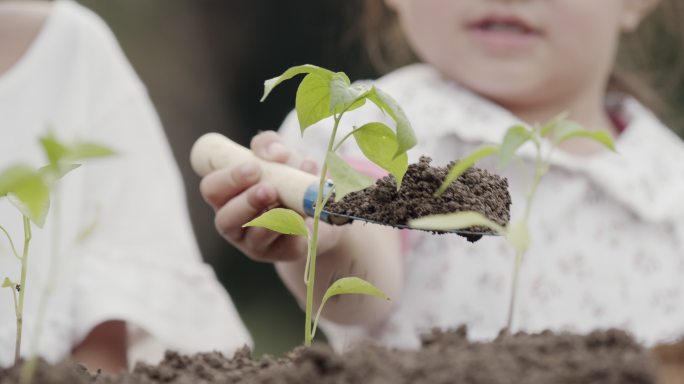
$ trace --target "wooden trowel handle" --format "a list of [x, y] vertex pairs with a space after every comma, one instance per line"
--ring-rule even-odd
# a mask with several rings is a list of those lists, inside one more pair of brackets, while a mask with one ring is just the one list
[[218, 133], [207, 133], [200, 137], [193, 145], [190, 157], [193, 170], [200, 176], [204, 176], [218, 169], [231, 167], [248, 162], [255, 162], [261, 165], [262, 173], [261, 180], [274, 186], [278, 193], [281, 203], [286, 207], [294, 210], [303, 215], [305, 214], [303, 206], [304, 194], [309, 186], [318, 182], [318, 177], [286, 165], [266, 161], [258, 157], [250, 150], [234, 142], [228, 138]]

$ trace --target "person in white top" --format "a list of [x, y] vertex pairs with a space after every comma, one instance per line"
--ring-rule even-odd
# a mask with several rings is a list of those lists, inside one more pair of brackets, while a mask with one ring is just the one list
[[[3, 133], [0, 142], [0, 170], [18, 161], [40, 166], [44, 164], [37, 138], [51, 129], [59, 139], [96, 141], [117, 151], [117, 157], [91, 162], [72, 172], [60, 182], [60, 216], [49, 215], [43, 230], [34, 229], [31, 243], [25, 309], [23, 356], [28, 358], [34, 351], [51, 362], [71, 356], [94, 369], [117, 370], [126, 368], [129, 360], [159, 361], [165, 348], [189, 352], [220, 350], [228, 354], [252, 342], [230, 299], [210, 267], [202, 262], [187, 215], [181, 179], [159, 120], [144, 87], [123, 54], [110, 30], [95, 14], [72, 1], [49, 2], [0, 2], [0, 124]], [[12, 365], [14, 355], [15, 321], [9, 289], [2, 289], [0, 299], [0, 366]], [[0, 200], [0, 222], [14, 237], [16, 245], [23, 234], [20, 214], [5, 200]], [[0, 276], [18, 280], [19, 266], [4, 235], [0, 237]], [[35, 321], [44, 286], [54, 274], [56, 283], [51, 291], [42, 325]], [[50, 238], [56, 227], [59, 232], [59, 248], [53, 256]], [[50, 256], [60, 257], [55, 269], [48, 270]]]
[[[629, 93], [615, 98], [609, 85], [620, 34], [635, 31], [644, 17], [668, 0], [560, 0], [550, 1], [460, 0], [385, 0], [396, 11], [407, 39], [423, 63], [401, 68], [376, 81], [378, 87], [394, 97], [404, 109], [418, 136], [418, 146], [409, 153], [413, 162], [421, 155], [431, 156], [437, 166], [462, 157], [482, 143], [500, 142], [506, 129], [517, 123], [543, 123], [564, 111], [588, 129], [608, 131], [616, 141], [617, 155], [585, 140], [570, 141], [554, 154], [550, 171], [540, 185], [530, 221], [531, 247], [522, 264], [513, 331], [569, 330], [583, 333], [596, 328], [619, 327], [631, 331], [641, 341], [649, 344], [684, 336], [684, 143]], [[326, 227], [320, 238], [317, 281], [329, 281], [331, 276], [360, 275], [392, 297], [390, 304], [375, 298], [344, 297], [326, 306], [324, 327], [331, 343], [339, 349], [364, 339], [373, 339], [393, 346], [418, 347], [420, 334], [434, 327], [449, 328], [467, 325], [472, 337], [489, 339], [505, 328], [514, 250], [501, 238], [485, 238], [472, 245], [458, 236], [437, 236], [412, 230], [407, 246], [402, 248], [399, 231], [361, 223], [340, 227]], [[200, 186], [207, 201], [216, 208], [216, 229], [252, 259], [272, 261], [289, 289], [303, 303], [305, 288], [302, 280], [306, 254], [303, 240], [256, 229], [243, 229], [239, 226], [278, 202], [275, 188], [260, 180], [260, 169], [253, 162], [207, 174]], [[291, 114], [281, 128], [281, 135], [269, 131], [253, 138], [252, 149], [258, 156], [311, 170], [316, 166], [301, 155], [323, 159], [330, 128], [325, 121], [307, 129], [302, 140], [296, 114]], [[502, 171], [509, 181], [512, 198], [512, 222], [522, 214], [527, 174], [514, 166]], [[369, 106], [344, 116], [346, 128], [388, 118]], [[342, 147], [343, 157], [362, 157], [355, 148]], [[528, 165], [533, 148], [522, 147], [522, 155]], [[497, 172], [493, 164], [485, 161], [477, 164]], [[318, 283], [318, 299], [326, 287]]]

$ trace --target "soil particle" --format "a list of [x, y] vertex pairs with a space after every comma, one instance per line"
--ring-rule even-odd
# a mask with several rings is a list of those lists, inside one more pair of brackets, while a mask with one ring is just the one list
[[[501, 335], [491, 343], [468, 342], [465, 327], [454, 331], [434, 331], [424, 336], [421, 349], [416, 351], [392, 350], [371, 344], [365, 344], [339, 355], [324, 345], [315, 345], [310, 348], [298, 348], [282, 359], [265, 358], [253, 360], [247, 347], [229, 359], [218, 353], [204, 353], [188, 357], [169, 351], [162, 363], [156, 367], [138, 363], [132, 373], [114, 376], [102, 375], [90, 376], [90, 382], [110, 384], [195, 383], [288, 384], [298, 383], [347, 384], [365, 383], [378, 384], [426, 383], [495, 384], [527, 383], [532, 384], [656, 384], [656, 367], [654, 357], [648, 350], [642, 348], [627, 334], [620, 330], [597, 331], [584, 336], [561, 333]], [[85, 383], [83, 369], [71, 367], [72, 373], [60, 365], [47, 372], [48, 365], [40, 365], [40, 383]], [[16, 370], [0, 371], [0, 384], [16, 384]], [[47, 380], [52, 374], [56, 379]]]
[[[328, 211], [384, 223], [390, 225], [406, 225], [409, 220], [429, 215], [466, 211], [477, 211], [501, 226], [507, 225], [510, 219], [511, 198], [508, 189], [508, 180], [478, 168], [472, 167], [451, 184], [441, 196], [433, 197], [434, 193], [443, 182], [454, 163], [453, 162], [444, 167], [434, 167], [430, 165], [431, 158], [423, 156], [418, 162], [410, 165], [402, 181], [401, 188], [397, 191], [396, 182], [393, 176], [389, 175], [377, 180], [374, 185], [363, 190], [348, 194], [340, 201], [336, 203], [329, 201], [326, 207]], [[473, 228], [474, 231], [489, 233], [487, 228]]]

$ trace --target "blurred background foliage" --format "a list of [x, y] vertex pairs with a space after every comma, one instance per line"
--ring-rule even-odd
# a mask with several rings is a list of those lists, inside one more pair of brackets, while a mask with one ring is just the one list
[[[277, 0], [78, 0], [102, 17], [113, 30], [129, 59], [146, 85], [160, 115], [186, 183], [187, 197], [196, 234], [205, 259], [216, 268], [218, 276], [227, 288], [253, 336], [257, 355], [265, 353], [278, 355], [303, 341], [303, 313], [278, 279], [271, 265], [250, 262], [217, 235], [213, 227], [213, 212], [202, 200], [198, 190], [199, 178], [193, 174], [187, 158], [194, 139], [207, 132], [220, 132], [245, 145], [260, 130], [277, 129], [285, 116], [293, 107], [296, 84], [287, 82], [264, 103], [259, 103], [264, 80], [273, 77], [292, 65], [311, 63], [346, 72], [353, 79], [377, 77], [365, 54], [350, 20], [359, 16], [362, 1]], [[668, 83], [675, 86], [672, 121], [681, 122], [682, 81]], [[671, 61], [672, 44], [665, 41], [661, 58], [646, 58], [650, 60]], [[675, 123], [673, 128], [681, 134], [681, 124]]]

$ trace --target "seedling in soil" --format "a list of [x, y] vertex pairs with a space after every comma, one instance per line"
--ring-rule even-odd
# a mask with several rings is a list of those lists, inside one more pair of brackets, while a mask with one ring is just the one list
[[[344, 277], [335, 282], [327, 289], [312, 325], [314, 281], [319, 228], [322, 210], [332, 193], [332, 188], [326, 188], [326, 176], [328, 172], [333, 180], [335, 201], [342, 199], [346, 194], [363, 189], [373, 184], [373, 179], [356, 171], [335, 153], [344, 141], [353, 137], [364, 155], [371, 161], [389, 172], [396, 180], [398, 189], [409, 165], [406, 152], [417, 143], [410, 124], [402, 109], [389, 95], [372, 86], [352, 85], [346, 74], [332, 71], [312, 65], [303, 65], [290, 68], [281, 75], [265, 82], [264, 100], [277, 85], [300, 74], [306, 74], [298, 87], [295, 104], [302, 136], [308, 127], [324, 119], [332, 118], [333, 122], [326, 155], [322, 165], [314, 207], [313, 227], [310, 233], [302, 217], [294, 211], [282, 208], [272, 209], [243, 226], [255, 226], [267, 228], [280, 233], [307, 237], [308, 249], [304, 280], [307, 287], [305, 329], [305, 345], [311, 345], [322, 309], [327, 300], [333, 296], [345, 294], [365, 294], [387, 299], [384, 293], [370, 283], [357, 277]], [[395, 131], [383, 123], [373, 122], [354, 128], [338, 140], [338, 128], [344, 114], [364, 105], [369, 100], [393, 119], [396, 124]]]
[[[498, 156], [499, 167], [504, 167], [512, 161], [520, 147], [529, 141], [534, 145], [536, 152], [532, 182], [527, 192], [523, 217], [518, 221], [504, 227], [477, 212], [460, 212], [449, 214], [437, 215], [416, 219], [410, 222], [411, 227], [437, 231], [465, 229], [475, 227], [485, 227], [504, 236], [515, 249], [515, 257], [512, 275], [512, 284], [506, 329], [510, 331], [513, 321], [519, 271], [522, 260], [528, 249], [530, 236], [528, 224], [532, 206], [538, 186], [550, 166], [551, 155], [560, 144], [570, 139], [577, 138], [590, 139], [603, 145], [612, 151], [615, 150], [613, 140], [607, 132], [586, 130], [577, 123], [567, 120], [565, 115], [560, 115], [540, 127], [530, 128], [520, 125], [509, 128], [505, 134], [502, 143], [498, 145], [485, 145], [480, 147], [454, 165], [439, 189], [435, 192], [435, 196], [442, 194], [450, 184], [459, 178], [466, 170], [485, 157]], [[551, 144], [548, 150], [544, 151], [542, 143], [547, 139]]]
[[41, 168], [36, 169], [24, 164], [16, 164], [8, 167], [0, 172], [0, 199], [4, 197], [10, 203], [15, 206], [21, 215], [23, 223], [23, 247], [20, 254], [9, 232], [0, 224], [0, 231], [4, 234], [8, 241], [13, 254], [21, 264], [21, 272], [18, 280], [5, 277], [1, 287], [11, 289], [16, 321], [15, 364], [19, 363], [20, 359], [23, 324], [23, 314], [29, 254], [29, 247], [32, 237], [32, 225], [43, 228], [50, 206], [50, 196], [57, 186], [58, 180], [81, 165], [76, 163], [87, 159], [110, 156], [114, 152], [103, 146], [89, 142], [79, 142], [68, 144], [59, 141], [50, 134], [40, 137], [40, 143], [49, 163]]

